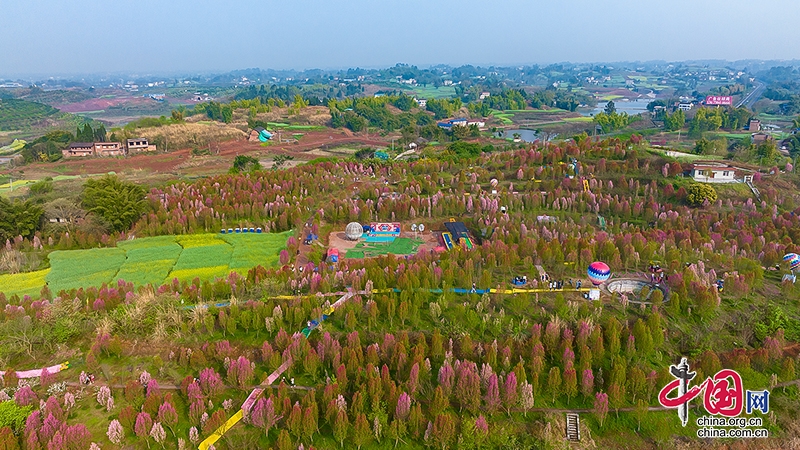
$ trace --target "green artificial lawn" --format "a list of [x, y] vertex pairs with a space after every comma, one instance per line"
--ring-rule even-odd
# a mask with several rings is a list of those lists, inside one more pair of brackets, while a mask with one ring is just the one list
[[423, 241], [418, 239], [406, 238], [398, 238], [390, 243], [375, 243], [361, 242], [353, 249], [348, 250], [344, 257], [354, 259], [368, 257], [374, 257], [387, 254], [403, 255], [414, 254]]

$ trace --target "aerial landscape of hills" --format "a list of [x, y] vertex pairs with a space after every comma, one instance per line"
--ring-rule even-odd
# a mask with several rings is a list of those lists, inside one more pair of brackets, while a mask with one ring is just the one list
[[[124, 32], [107, 38], [129, 55], [55, 55], [49, 64], [36, 55], [43, 42], [0, 32], [19, 47], [0, 46], [10, 67], [0, 69], [0, 449], [451, 449], [800, 449], [800, 292], [794, 271], [800, 269], [800, 118], [800, 59], [762, 44], [754, 51], [733, 37], [728, 51], [699, 39], [696, 50], [676, 36], [686, 60], [673, 59], [647, 36], [612, 62], [591, 61], [566, 37], [560, 49], [541, 46], [513, 30], [471, 41], [435, 33], [431, 48], [419, 44], [420, 36], [386, 30], [398, 39], [395, 48], [373, 29], [371, 5], [347, 13], [363, 21], [363, 29], [316, 30], [317, 11], [309, 11], [307, 32], [283, 37], [296, 64], [272, 40], [255, 55], [233, 39], [241, 29], [215, 40], [186, 34], [186, 23], [169, 24], [204, 46], [205, 65], [187, 65], [185, 56], [155, 45], [164, 26], [160, 14], [149, 15], [136, 46]], [[409, 48], [434, 64], [382, 63], [388, 55], [370, 58], [379, 42], [400, 61]], [[465, 47], [484, 61], [491, 46], [501, 64], [466, 63]], [[756, 29], [753, 39], [774, 39], [786, 30]], [[437, 6], [419, 7], [455, 31]], [[359, 32], [365, 48], [361, 54], [346, 46]], [[478, 19], [455, 10], [461, 29]], [[77, 26], [65, 41], [79, 43], [86, 30]], [[221, 19], [230, 14], [211, 6], [197, 7]], [[35, 13], [18, 4], [13, 12], [20, 17]], [[274, 22], [271, 39], [288, 24]], [[189, 48], [173, 35], [174, 48]]]

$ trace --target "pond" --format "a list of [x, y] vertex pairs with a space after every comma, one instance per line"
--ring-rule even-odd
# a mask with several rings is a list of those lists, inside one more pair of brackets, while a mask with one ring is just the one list
[[[655, 99], [637, 99], [632, 101], [616, 101], [614, 102], [616, 110], [619, 113], [625, 112], [629, 115], [637, 115], [644, 112], [647, 112], [647, 105]], [[594, 109], [580, 111], [585, 116], [592, 116], [598, 113], [603, 112], [606, 106], [607, 102], [599, 101], [597, 105]]]
[[515, 134], [519, 134], [519, 136], [522, 141], [531, 143], [539, 140], [538, 134], [534, 130], [520, 129], [513, 129], [509, 130], [505, 130], [496, 132], [496, 137], [509, 139], [513, 139]]

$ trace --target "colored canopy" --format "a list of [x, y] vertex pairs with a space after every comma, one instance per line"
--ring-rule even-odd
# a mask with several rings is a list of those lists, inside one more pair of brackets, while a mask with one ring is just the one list
[[264, 129], [259, 132], [259, 139], [261, 142], [265, 142], [272, 138], [273, 134]]

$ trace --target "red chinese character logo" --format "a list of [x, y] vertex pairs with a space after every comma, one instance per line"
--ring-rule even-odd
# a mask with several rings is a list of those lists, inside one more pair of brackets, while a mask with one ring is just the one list
[[[703, 392], [704, 407], [711, 415], [722, 415], [728, 417], [735, 417], [741, 414], [744, 403], [744, 393], [741, 376], [735, 371], [728, 369], [723, 369], [712, 377], [707, 378], [703, 383], [689, 388], [689, 381], [694, 378], [695, 373], [691, 371], [684, 357], [678, 366], [671, 366], [670, 372], [676, 379], [666, 385], [659, 393], [659, 403], [666, 408], [676, 408], [684, 427], [688, 420], [688, 403]], [[668, 397], [676, 388], [678, 392], [676, 397]]]

